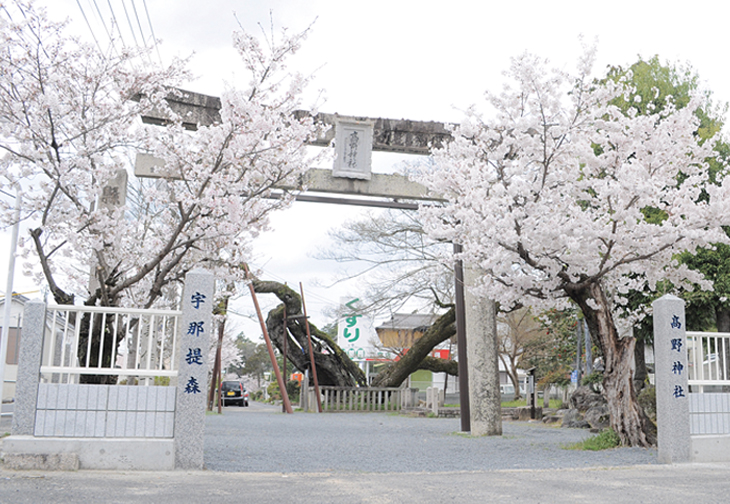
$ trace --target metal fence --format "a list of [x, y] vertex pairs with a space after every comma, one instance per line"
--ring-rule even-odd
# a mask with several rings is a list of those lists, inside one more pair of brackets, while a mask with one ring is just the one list
[[47, 310], [47, 320], [42, 352], [40, 372], [42, 381], [56, 383], [71, 383], [90, 382], [90, 377], [102, 377], [103, 383], [114, 383], [154, 385], [167, 384], [170, 379], [177, 376], [178, 319], [182, 315], [180, 311], [61, 305], [48, 305]]

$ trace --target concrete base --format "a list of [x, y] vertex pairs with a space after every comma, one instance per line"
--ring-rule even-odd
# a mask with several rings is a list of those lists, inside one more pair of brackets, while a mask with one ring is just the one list
[[3, 459], [3, 465], [5, 469], [16, 470], [32, 470], [55, 471], [75, 471], [79, 469], [79, 460], [77, 454], [53, 454], [49, 455], [29, 454], [4, 454]]
[[121, 470], [152, 470], [169, 471], [175, 469], [174, 439], [126, 438], [65, 438], [22, 436], [9, 436], [2, 440], [2, 454], [6, 467], [14, 469], [65, 470], [90, 469]]
[[730, 462], [730, 435], [703, 435], [701, 436], [692, 436], [690, 442], [690, 456], [692, 462]]

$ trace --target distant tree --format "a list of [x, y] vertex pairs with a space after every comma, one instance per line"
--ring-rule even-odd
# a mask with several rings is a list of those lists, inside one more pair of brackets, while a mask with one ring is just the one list
[[549, 391], [551, 385], [566, 386], [570, 383], [570, 374], [575, 367], [577, 347], [576, 342], [576, 329], [578, 322], [578, 313], [574, 307], [562, 310], [547, 310], [541, 314], [539, 326], [541, 330], [526, 343], [522, 357], [523, 365], [529, 368], [534, 367], [537, 384], [542, 386], [544, 390]]
[[497, 320], [499, 351], [499, 356], [513, 384], [515, 391], [515, 399], [521, 398], [518, 370], [518, 365], [524, 369], [525, 363], [524, 355], [531, 343], [544, 337], [546, 332], [542, 324], [534, 318], [529, 308], [524, 307], [507, 313], [499, 313]]
[[[617, 66], [610, 69], [608, 77], [615, 81], [623, 79], [631, 83], [634, 88], [627, 95], [616, 98], [614, 102], [624, 113], [642, 115], [655, 113], [670, 107], [683, 108], [689, 105], [694, 94], [701, 93], [700, 105], [693, 110], [698, 122], [694, 133], [701, 143], [708, 142], [712, 146], [714, 155], [706, 159], [708, 174], [708, 183], [716, 184], [720, 180], [730, 158], [730, 146], [720, 134], [728, 104], [718, 105], [713, 102], [711, 90], [700, 90], [700, 80], [698, 74], [688, 65], [681, 66], [661, 62], [657, 55], [647, 60], [641, 59], [627, 68]], [[705, 279], [712, 281], [713, 290], [702, 290], [695, 286], [691, 289], [679, 289], [678, 294], [687, 302], [686, 319], [688, 329], [701, 331], [715, 328], [722, 332], [730, 332], [730, 246], [724, 243], [715, 243], [710, 247], [698, 247], [695, 252], [685, 251], [677, 255], [678, 260], [692, 269], [701, 272]], [[627, 307], [632, 311], [644, 309], [647, 315], [634, 326], [635, 345], [635, 388], [640, 389], [646, 385], [648, 375], [644, 355], [646, 345], [653, 345], [653, 326], [651, 318], [648, 314], [651, 302], [659, 296], [656, 291], [645, 289], [628, 295]], [[665, 292], [675, 288], [666, 280], [657, 291]], [[647, 209], [647, 214], [658, 220], [664, 218], [661, 213], [650, 214], [651, 209]], [[724, 227], [726, 235], [730, 228]], [[700, 199], [706, 199], [706, 193]]]
[[238, 352], [238, 357], [228, 368], [229, 372], [234, 372], [241, 376], [249, 376], [256, 379], [258, 388], [261, 388], [261, 382], [265, 373], [272, 371], [271, 361], [265, 343], [254, 343], [241, 332], [237, 337], [235, 342]]
[[405, 305], [427, 311], [439, 309], [439, 303], [448, 304], [453, 300], [453, 268], [444, 265], [440, 260], [443, 248], [449, 248], [450, 244], [430, 239], [425, 233], [417, 213], [411, 210], [389, 210], [377, 213], [369, 213], [360, 219], [347, 222], [339, 228], [330, 231], [331, 239], [339, 245], [320, 254], [320, 258], [334, 260], [346, 266], [341, 276], [347, 279], [360, 278], [367, 287], [367, 292], [361, 299], [370, 313], [396, 313]]
[[[657, 55], [647, 60], [640, 59], [628, 68], [617, 66], [610, 68], [607, 78], [617, 81], [625, 80], [633, 86], [629, 93], [612, 101], [625, 113], [642, 115], [659, 113], [669, 107], [681, 109], [688, 106], [695, 95], [700, 93], [700, 101], [693, 111], [698, 123], [694, 132], [700, 143], [708, 142], [714, 152], [706, 160], [708, 172], [708, 182], [715, 184], [721, 179], [730, 160], [730, 146], [721, 134], [724, 118], [728, 108], [727, 104], [717, 104], [712, 101], [712, 91], [700, 89], [700, 76], [688, 65], [682, 66], [661, 62]], [[693, 330], [704, 330], [714, 326], [721, 332], [730, 332], [730, 246], [724, 243], [716, 243], [709, 247], [699, 247], [695, 253], [683, 252], [677, 257], [687, 266], [702, 273], [705, 278], [712, 281], [714, 289], [707, 291], [696, 289], [682, 291], [682, 296], [687, 302], [687, 324]], [[651, 321], [648, 317], [642, 327], [637, 330], [637, 350], [643, 351], [643, 342], [652, 343]], [[637, 294], [634, 301], [648, 305], [654, 300], [650, 292]], [[655, 214], [655, 218], [662, 219], [662, 214]], [[730, 228], [724, 228], [725, 232], [729, 232]]]
[[369, 214], [363, 219], [349, 222], [330, 233], [339, 246], [322, 256], [346, 264], [351, 263], [365, 266], [356, 271], [347, 271], [346, 278], [361, 278], [368, 287], [364, 299], [367, 309], [373, 313], [395, 313], [407, 303], [424, 311], [438, 313], [436, 320], [406, 352], [402, 352], [399, 359], [384, 366], [372, 382], [373, 387], [398, 387], [415, 371], [422, 369], [454, 375], [459, 374], [457, 361], [433, 358], [429, 355], [434, 348], [455, 335], [454, 308], [452, 303], [454, 282], [453, 269], [440, 261], [441, 251], [452, 245], [429, 238], [424, 231], [417, 213], [413, 211], [390, 210], [376, 214]]

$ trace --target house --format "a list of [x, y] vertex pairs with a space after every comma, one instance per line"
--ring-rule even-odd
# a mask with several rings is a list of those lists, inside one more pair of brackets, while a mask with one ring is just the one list
[[[411, 314], [395, 314], [387, 321], [375, 328], [381, 344], [385, 347], [407, 351], [426, 331], [437, 319], [439, 315], [420, 314], [415, 313]], [[432, 386], [448, 389], [447, 392], [458, 392], [458, 380], [446, 377], [445, 373], [434, 373], [424, 370], [418, 370], [409, 377], [409, 386], [423, 390]], [[498, 362], [499, 370], [499, 384], [504, 385], [512, 384], [503, 362], [500, 358]], [[442, 348], [434, 349], [431, 356], [441, 358], [450, 359], [454, 357], [446, 346], [452, 346], [445, 342]], [[526, 376], [522, 370], [517, 370], [521, 380]], [[457, 355], [455, 360], [459, 360]]]
[[[4, 379], [2, 391], [2, 402], [12, 401], [15, 397], [15, 392], [18, 367], [19, 346], [22, 338], [23, 316], [25, 305], [31, 299], [21, 294], [14, 293], [12, 298], [8, 345], [5, 364]], [[56, 334], [55, 341], [55, 361], [59, 363], [63, 343], [67, 345], [66, 352], [68, 353], [72, 339], [69, 335], [64, 335], [61, 328], [64, 327], [65, 321], [60, 317], [54, 322], [52, 316], [46, 315], [46, 334], [50, 334], [52, 326]], [[49, 352], [51, 351], [51, 344], [45, 344], [43, 350], [44, 362], [50, 362]], [[0, 313], [4, 314], [5, 306], [5, 296], [0, 299]], [[4, 317], [0, 314], [0, 339], [2, 322]], [[72, 325], [70, 335], [74, 333]], [[55, 376], [52, 380], [58, 380]]]
[[[397, 352], [407, 352], [417, 340], [421, 338], [427, 330], [437, 319], [439, 315], [411, 313], [413, 314], [393, 314], [390, 320], [384, 322], [375, 329], [381, 344], [385, 347], [390, 348]], [[433, 373], [427, 370], [418, 370], [411, 375], [408, 380], [408, 386], [424, 391], [429, 387], [435, 386], [453, 393], [458, 390], [458, 380], [448, 378], [445, 373]], [[450, 351], [446, 348], [434, 349], [431, 355], [435, 357], [451, 359]], [[443, 344], [448, 347], [448, 341]]]
[[[14, 294], [12, 298], [9, 334], [5, 364], [5, 372], [4, 381], [2, 389], [2, 400], [7, 401], [15, 397], [15, 386], [18, 368], [18, 357], [19, 343], [21, 335], [22, 319], [24, 307], [29, 298], [19, 294]], [[5, 296], [0, 299], [0, 313], [4, 314], [5, 306]], [[0, 326], [2, 326], [3, 318], [0, 314]]]
[[392, 315], [391, 319], [385, 322], [380, 326], [376, 328], [376, 332], [383, 346], [390, 348], [410, 348], [414, 342], [421, 338], [430, 325], [431, 326], [438, 317], [437, 315], [430, 314], [414, 314], [396, 314]]

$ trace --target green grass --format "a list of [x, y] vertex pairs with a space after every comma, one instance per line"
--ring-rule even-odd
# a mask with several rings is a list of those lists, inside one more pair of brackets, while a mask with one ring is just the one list
[[[503, 401], [501, 404], [502, 407], [527, 407], [526, 399], [521, 399], [519, 400], [507, 401]], [[549, 404], [549, 408], [558, 409], [562, 406], [563, 403], [562, 400], [556, 399], [550, 399]], [[542, 407], [543, 403], [541, 398], [536, 404], [536, 407]]]
[[589, 438], [582, 442], [567, 446], [564, 448], [571, 450], [580, 450], [597, 451], [615, 448], [620, 445], [620, 440], [617, 434], [611, 429], [607, 429], [596, 435]]

